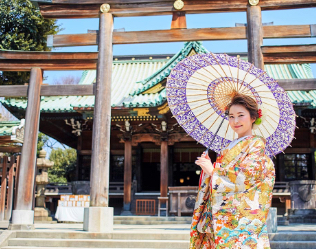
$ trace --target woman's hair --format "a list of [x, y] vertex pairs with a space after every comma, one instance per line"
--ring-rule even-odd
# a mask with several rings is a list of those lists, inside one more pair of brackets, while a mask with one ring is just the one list
[[256, 101], [251, 97], [250, 96], [238, 93], [236, 93], [229, 104], [227, 106], [228, 113], [232, 105], [241, 105], [245, 107], [249, 112], [250, 113], [250, 117], [253, 118], [257, 119], [259, 117], [258, 110], [258, 105]]

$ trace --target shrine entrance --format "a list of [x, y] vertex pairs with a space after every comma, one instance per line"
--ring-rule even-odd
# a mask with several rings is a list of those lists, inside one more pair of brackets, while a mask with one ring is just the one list
[[[200, 156], [205, 150], [205, 147], [195, 142], [187, 142], [185, 143], [176, 143], [173, 147], [173, 155], [170, 156], [173, 158], [172, 165], [172, 171], [173, 177], [172, 186], [197, 186], [198, 184], [201, 171], [201, 168], [197, 165], [195, 163], [196, 158]], [[216, 152], [208, 151], [213, 163], [216, 158]]]
[[160, 190], [160, 146], [158, 146], [153, 143], [142, 143], [141, 146], [142, 147], [141, 170], [142, 177], [141, 181], [142, 191], [146, 192], [151, 191], [159, 192]]

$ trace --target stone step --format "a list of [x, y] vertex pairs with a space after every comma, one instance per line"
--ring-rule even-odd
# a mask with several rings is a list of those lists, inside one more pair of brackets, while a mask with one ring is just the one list
[[136, 220], [153, 221], [151, 220], [160, 221], [192, 221], [192, 216], [177, 217], [177, 216], [162, 217], [154, 216], [114, 216], [114, 220]]
[[316, 231], [314, 232], [307, 232], [309, 231], [299, 232], [294, 231], [292, 232], [281, 232], [273, 234], [269, 234], [269, 237], [270, 241], [278, 241], [282, 242], [287, 241], [313, 241], [315, 244], [315, 249], [316, 247]]
[[66, 246], [70, 248], [112, 248], [110, 247], [117, 248], [169, 248], [184, 249], [189, 247], [189, 241], [187, 240], [133, 240], [109, 239], [55, 239], [30, 238], [15, 238], [8, 241], [8, 246], [19, 246], [30, 247], [28, 246], [37, 247], [47, 247], [48, 244], [51, 247], [64, 247]]
[[167, 217], [149, 216], [114, 216], [114, 224], [135, 225], [155, 225], [182, 224], [191, 224], [192, 219], [191, 215], [190, 217], [183, 217], [171, 216]]
[[[107, 241], [101, 240], [96, 241], [86, 240], [77, 240], [73, 241], [69, 240], [52, 240], [46, 240], [44, 241], [40, 239], [34, 240], [36, 241], [41, 240], [44, 245], [34, 244], [34, 241], [22, 239], [22, 240], [17, 239], [13, 239], [14, 243], [12, 243], [10, 239], [9, 246], [3, 247], [1, 249], [23, 249], [21, 248], [30, 249], [52, 249], [52, 247], [56, 249], [64, 249], [75, 248], [79, 249], [100, 248], [108, 248], [106, 249], [117, 248], [123, 249], [132, 248], [136, 249], [139, 248], [148, 248], [146, 249], [155, 248], [167, 249], [174, 248], [188, 248], [190, 242], [186, 241], [167, 241], [163, 242], [149, 241], [132, 241], [123, 243], [118, 240], [113, 240], [111, 244]], [[316, 241], [270, 241], [271, 249], [316, 249]], [[47, 243], [49, 243], [50, 247], [47, 247]], [[80, 243], [80, 247], [76, 246]], [[30, 242], [32, 243], [30, 246]], [[64, 246], [67, 245], [67, 247]]]
[[315, 249], [316, 247], [316, 241], [270, 241], [270, 243], [271, 249]]
[[[143, 239], [150, 240], [189, 240], [189, 231], [169, 233], [139, 233], [119, 232], [115, 232], [110, 234], [106, 233], [99, 233], [77, 232], [59, 232], [25, 231], [16, 231], [16, 238], [40, 238], [55, 239], [53, 238], [60, 239], [108, 239], [135, 240], [139, 240]], [[270, 241], [314, 241], [316, 244], [316, 232], [307, 232], [309, 231], [299, 232], [294, 231], [292, 232], [281, 232], [273, 234], [274, 233], [269, 234]]]
[[156, 225], [179, 224], [191, 224], [191, 221], [158, 221], [152, 220], [154, 221], [147, 220], [141, 221], [143, 220], [114, 220], [113, 224], [114, 223], [116, 225], [122, 224], [127, 225]]
[[[23, 246], [7, 246], [5, 247], [0, 248], [3, 249], [52, 249], [52, 247], [33, 247], [29, 246], [31, 247]], [[54, 247], [54, 249], [69, 249], [69, 247]], [[76, 249], [94, 249], [94, 247], [87, 247], [85, 248], [81, 247]], [[162, 249], [173, 249], [169, 247], [162, 247], [164, 248], [159, 248]], [[130, 247], [128, 248], [118, 248], [121, 249], [130, 249]], [[142, 248], [132, 248], [135, 249], [144, 249]], [[105, 248], [108, 249], [114, 249], [114, 246], [113, 248]], [[118, 249], [117, 246], [115, 249]], [[149, 247], [148, 249], [150, 249]]]
[[180, 232], [172, 233], [135, 233], [124, 233], [120, 232], [108, 233], [99, 233], [77, 232], [53, 232], [31, 231], [16, 231], [16, 238], [21, 238], [19, 239], [27, 238], [31, 239], [32, 238], [55, 239], [109, 239], [132, 240], [143, 240], [141, 239], [150, 240], [184, 240], [188, 241], [190, 238], [189, 232], [179, 233]]

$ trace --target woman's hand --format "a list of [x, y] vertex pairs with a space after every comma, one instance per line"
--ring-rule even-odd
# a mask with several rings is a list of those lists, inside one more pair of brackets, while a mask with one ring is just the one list
[[200, 166], [207, 175], [212, 175], [213, 170], [213, 166], [211, 161], [207, 153], [203, 152], [201, 156], [202, 157], [197, 157], [197, 161], [196, 159], [195, 163]]

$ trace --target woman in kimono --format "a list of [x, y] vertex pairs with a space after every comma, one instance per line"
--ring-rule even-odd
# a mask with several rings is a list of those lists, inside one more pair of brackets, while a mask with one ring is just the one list
[[196, 202], [191, 226], [190, 239], [190, 249], [196, 249], [200, 248], [211, 249], [240, 249], [249, 249], [247, 248], [265, 249], [270, 248], [266, 222], [272, 198], [272, 192], [275, 180], [275, 171], [273, 163], [269, 157], [265, 155], [265, 140], [262, 136], [252, 135], [253, 123], [259, 124], [261, 120], [261, 111], [253, 98], [240, 94], [235, 94], [227, 108], [230, 127], [238, 134], [238, 138], [233, 141], [225, 148], [221, 152], [213, 166], [208, 155], [204, 153], [196, 159], [196, 164], [202, 168], [199, 190]]

